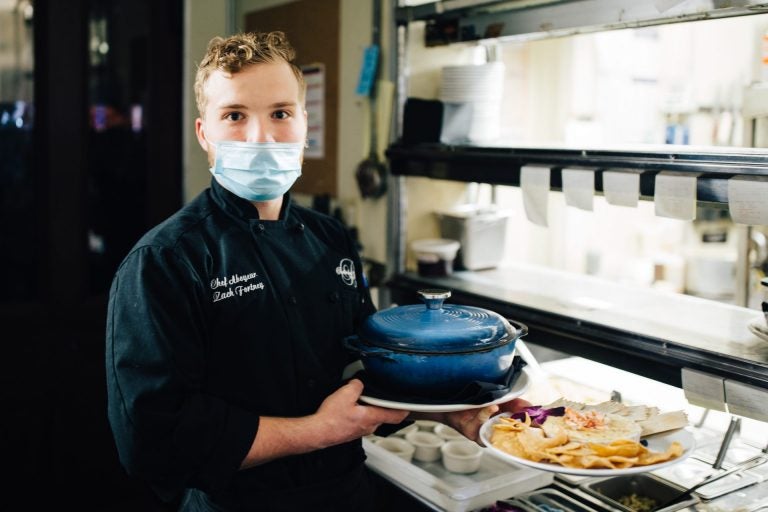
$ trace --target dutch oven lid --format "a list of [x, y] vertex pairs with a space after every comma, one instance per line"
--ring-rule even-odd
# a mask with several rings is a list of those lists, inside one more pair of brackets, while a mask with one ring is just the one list
[[443, 304], [444, 300], [450, 297], [450, 291], [440, 290], [419, 290], [419, 294], [426, 305], [412, 305], [395, 307], [375, 313], [366, 320], [361, 331], [361, 338], [368, 343], [400, 352], [443, 353], [472, 352], [489, 349], [508, 343], [516, 338], [517, 331], [507, 320], [497, 313], [476, 307]]

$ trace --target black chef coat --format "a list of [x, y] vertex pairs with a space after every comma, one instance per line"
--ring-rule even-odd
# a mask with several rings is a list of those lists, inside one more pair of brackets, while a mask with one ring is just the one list
[[286, 457], [245, 470], [238, 470], [257, 432], [260, 416], [296, 417], [314, 413], [324, 399], [341, 385], [342, 369], [351, 361], [341, 342], [374, 310], [361, 269], [361, 263], [347, 230], [335, 219], [292, 203], [287, 193], [278, 221], [260, 221], [256, 207], [213, 182], [210, 188], [146, 235], [134, 247], [118, 269], [111, 288], [107, 329], [106, 360], [109, 416], [121, 462], [130, 473], [148, 481], [163, 499], [177, 500], [186, 487], [203, 491], [205, 500], [225, 510], [263, 510], [271, 503], [312, 503], [326, 495], [345, 503], [345, 495], [358, 488], [364, 453], [359, 440], [307, 454]]

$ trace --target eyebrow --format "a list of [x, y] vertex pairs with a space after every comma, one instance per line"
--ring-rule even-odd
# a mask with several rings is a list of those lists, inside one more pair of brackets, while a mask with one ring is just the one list
[[229, 104], [227, 105], [223, 105], [216, 107], [220, 110], [239, 109], [245, 109], [246, 107], [245, 105], [241, 104]]
[[[294, 107], [299, 103], [295, 102], [284, 101], [282, 102], [278, 102], [271, 104], [268, 108], [272, 109], [290, 107]], [[245, 105], [235, 103], [237, 104], [232, 104], [224, 105], [217, 107], [219, 110], [240, 109], [246, 109], [249, 108]]]

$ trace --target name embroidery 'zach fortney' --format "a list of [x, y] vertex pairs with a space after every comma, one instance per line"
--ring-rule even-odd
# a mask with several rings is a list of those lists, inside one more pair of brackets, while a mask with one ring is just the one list
[[339, 263], [335, 270], [336, 274], [340, 276], [344, 284], [357, 288], [355, 269], [354, 262], [348, 258], [343, 258]]
[[213, 291], [212, 300], [214, 303], [237, 296], [241, 297], [246, 294], [258, 290], [263, 290], [265, 286], [263, 281], [254, 282], [258, 277], [258, 273], [254, 273], [238, 274], [232, 274], [231, 276], [217, 277], [213, 278], [210, 283], [210, 287]]

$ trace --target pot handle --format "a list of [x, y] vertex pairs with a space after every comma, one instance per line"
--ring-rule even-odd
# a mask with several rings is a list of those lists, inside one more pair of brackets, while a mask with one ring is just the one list
[[510, 319], [506, 319], [512, 326], [516, 328], [517, 333], [515, 337], [520, 338], [528, 334], [528, 329], [527, 325], [522, 323], [518, 321], [514, 321]]
[[367, 357], [390, 357], [393, 351], [383, 348], [368, 344], [361, 346], [362, 342], [358, 335], [352, 335], [347, 337], [343, 338], [343, 345], [351, 351]]

